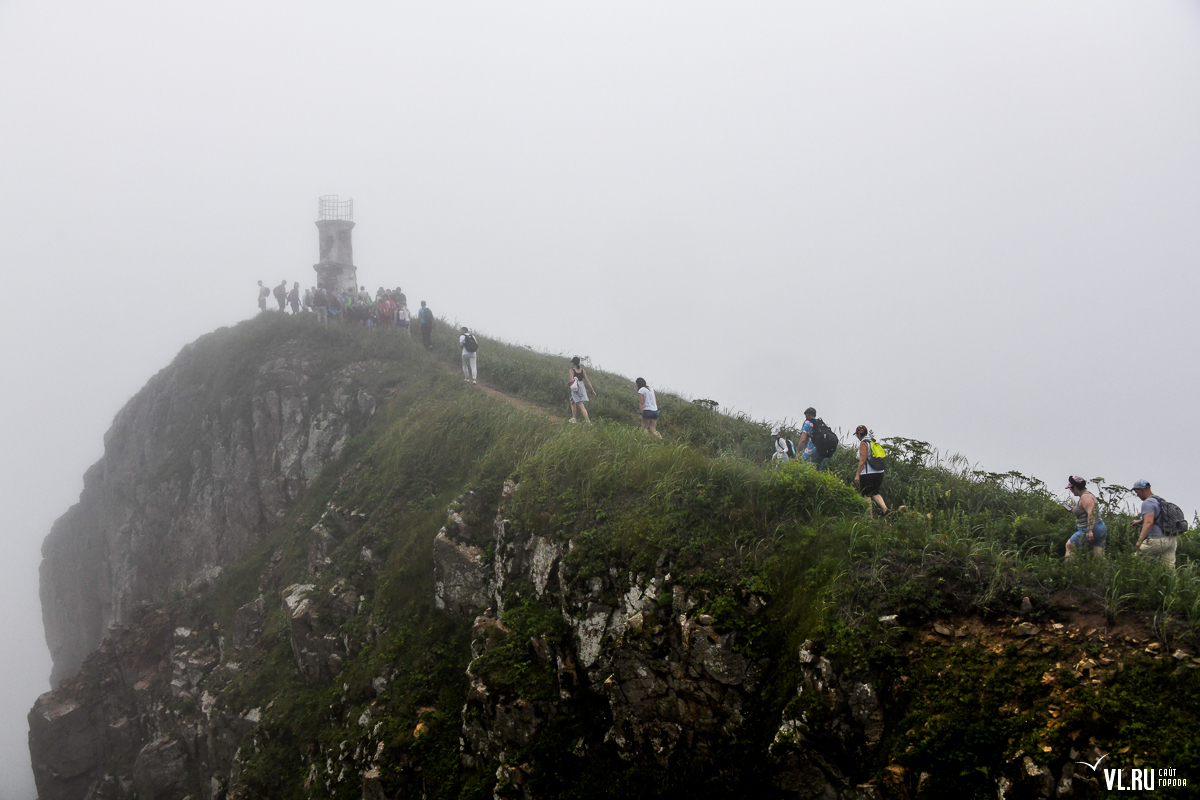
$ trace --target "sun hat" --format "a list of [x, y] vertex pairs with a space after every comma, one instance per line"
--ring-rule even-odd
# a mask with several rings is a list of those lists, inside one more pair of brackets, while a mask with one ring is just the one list
[[1132, 489], [1150, 489], [1150, 483], [1143, 479], [1139, 479], [1133, 484]]
[[780, 433], [780, 428], [778, 427], [773, 427], [771, 430], [771, 435], [774, 436], [778, 436]]

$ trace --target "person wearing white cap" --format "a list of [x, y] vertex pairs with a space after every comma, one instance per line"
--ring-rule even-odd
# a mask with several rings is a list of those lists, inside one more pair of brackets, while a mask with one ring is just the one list
[[1133, 521], [1134, 527], [1141, 525], [1136, 546], [1138, 552], [1150, 557], [1160, 559], [1171, 569], [1175, 569], [1177, 539], [1166, 535], [1158, 522], [1158, 518], [1162, 511], [1162, 505], [1159, 498], [1155, 496], [1148, 481], [1141, 479], [1133, 484], [1132, 490], [1142, 502], [1140, 507], [1139, 518]]
[[782, 463], [786, 463], [790, 460], [788, 442], [786, 438], [779, 427], [772, 427], [771, 434], [774, 439], [775, 451], [773, 459]]

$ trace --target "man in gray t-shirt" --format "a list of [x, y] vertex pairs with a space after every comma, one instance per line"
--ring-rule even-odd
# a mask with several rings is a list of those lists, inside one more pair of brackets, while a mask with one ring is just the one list
[[1157, 521], [1162, 509], [1161, 502], [1154, 494], [1148, 481], [1139, 480], [1134, 483], [1132, 490], [1141, 500], [1139, 518], [1133, 521], [1134, 526], [1140, 528], [1136, 545], [1138, 552], [1164, 561], [1170, 569], [1174, 569], [1177, 541], [1175, 537], [1166, 536]]

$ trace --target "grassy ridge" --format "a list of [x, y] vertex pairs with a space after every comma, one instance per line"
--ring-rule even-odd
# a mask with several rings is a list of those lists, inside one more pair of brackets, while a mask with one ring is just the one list
[[[243, 774], [253, 790], [270, 797], [306, 797], [304, 757], [315, 735], [324, 746], [356, 748], [367, 734], [355, 721], [370, 708], [388, 733], [389, 788], [437, 797], [488, 795], [494, 774], [467, 771], [458, 763], [459, 712], [466, 693], [469, 627], [432, 609], [432, 543], [450, 501], [473, 491], [463, 513], [484, 526], [504, 479], [515, 473], [522, 483], [509, 508], [515, 530], [574, 542], [568, 565], [579, 574], [649, 570], [665, 552], [720, 629], [737, 629], [748, 652], [770, 656], [773, 669], [741, 735], [718, 758], [691, 771], [629, 770], [602, 743], [606, 709], [567, 703], [548, 733], [524, 754], [579, 779], [552, 789], [559, 796], [589, 797], [592, 787], [626, 784], [630, 795], [742, 794], [763, 782], [762, 755], [796, 689], [796, 646], [806, 638], [824, 639], [841, 668], [866, 672], [895, 670], [899, 644], [874, 619], [897, 612], [907, 626], [953, 612], [1010, 614], [1024, 595], [1042, 607], [1051, 594], [1066, 587], [1092, 596], [1111, 618], [1131, 609], [1149, 616], [1166, 639], [1191, 640], [1200, 624], [1200, 593], [1193, 534], [1186, 538], [1175, 573], [1135, 556], [1120, 510], [1109, 505], [1110, 556], [1105, 562], [1061, 559], [1074, 520], [1039, 483], [1014, 474], [995, 475], [969, 470], [961, 460], [942, 460], [923, 443], [894, 438], [884, 491], [892, 507], [908, 507], [887, 521], [872, 519], [850, 482], [855, 455], [839, 450], [823, 474], [799, 463], [773, 467], [767, 425], [668, 395], [661, 396], [663, 441], [650, 438], [636, 426], [633, 382], [599, 370], [590, 374], [600, 396], [589, 405], [597, 424], [572, 426], [482, 395], [457, 377], [458, 343], [442, 325], [432, 357], [403, 333], [316, 327], [303, 319], [261, 319], [215, 335], [209, 381], [246, 368], [224, 350], [299, 342], [330, 361], [383, 358], [402, 366], [394, 380], [395, 396], [253, 557], [229, 572], [220, 589], [198, 609], [223, 622], [258, 594], [260, 576], [273, 568], [275, 589], [307, 578], [303, 558], [308, 528], [329, 502], [364, 516], [318, 582], [322, 590], [348, 580], [366, 599], [353, 631], [362, 648], [333, 686], [314, 690], [293, 675], [281, 611], [273, 604], [265, 647], [227, 688], [222, 700], [244, 710], [274, 701]], [[486, 382], [546, 412], [566, 416], [566, 359], [483, 338], [480, 357]], [[911, 764], [955, 764], [964, 735], [980, 747], [1013, 750], [1008, 740], [1032, 734], [1014, 723], [980, 725], [980, 717], [926, 709], [942, 721], [929, 734], [890, 741], [876, 769], [893, 757]], [[498, 688], [550, 699], [553, 685], [525, 648], [499, 649], [479, 666]], [[1027, 684], [1040, 662], [1012, 675], [981, 659], [953, 667], [974, 678], [961, 692], [1034, 692]], [[526, 636], [566, 636], [552, 617], [514, 597], [506, 624]], [[902, 700], [914, 715], [937, 689], [940, 668], [931, 661]], [[1128, 704], [1162, 705], [1135, 669], [1123, 689]], [[746, 591], [769, 597], [769, 615], [751, 621], [738, 610]], [[1165, 720], [1164, 735], [1186, 737], [1190, 716]], [[388, 696], [380, 702], [370, 682], [381, 674], [394, 676]], [[574, 756], [570, 745], [580, 738], [597, 741], [587, 760]], [[974, 778], [946, 788], [974, 792]], [[1175, 691], [1196, 697], [1195, 681]]]

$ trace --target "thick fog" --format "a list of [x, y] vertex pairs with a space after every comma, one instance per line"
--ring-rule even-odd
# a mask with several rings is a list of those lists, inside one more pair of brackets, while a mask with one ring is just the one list
[[115, 411], [190, 339], [256, 313], [256, 281], [315, 283], [317, 196], [335, 193], [355, 198], [354, 258], [367, 288], [402, 285], [409, 297], [482, 332], [572, 356], [764, 419], [798, 418], [812, 404], [832, 426], [921, 439], [994, 471], [1019, 470], [1060, 488], [1071, 473], [1127, 485], [1143, 476], [1190, 515], [1200, 504], [1194, 465], [1200, 184], [1200, 5], [1194, 2], [646, 3], [380, 3], [0, 0], [0, 240], [3, 258], [3, 570], [0, 639], [7, 650], [0, 687], [0, 799], [34, 797], [25, 744], [25, 714], [49, 675], [37, 597], [38, 548], [53, 520], [75, 501]]

